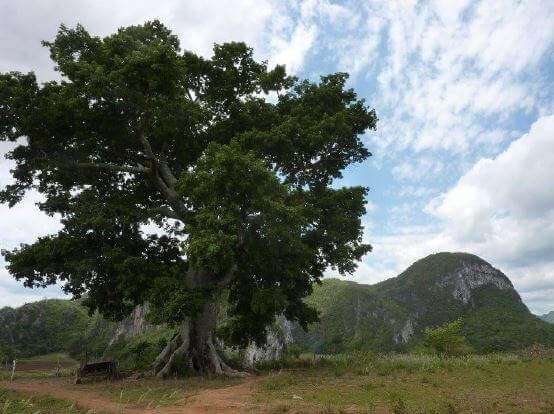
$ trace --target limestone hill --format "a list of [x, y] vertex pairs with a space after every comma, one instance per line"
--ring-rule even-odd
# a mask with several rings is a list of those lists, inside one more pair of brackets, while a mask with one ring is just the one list
[[402, 350], [418, 343], [425, 328], [438, 326], [458, 318], [463, 318], [466, 337], [477, 352], [515, 349], [538, 343], [550, 346], [554, 345], [554, 328], [529, 312], [510, 281], [503, 273], [475, 255], [463, 253], [438, 253], [426, 257], [416, 262], [398, 276], [374, 285], [364, 285], [336, 279], [325, 280], [307, 300], [321, 312], [321, 321], [311, 327], [307, 334], [295, 328], [294, 335], [298, 344], [305, 349], [316, 352], [340, 352], [351, 349]]

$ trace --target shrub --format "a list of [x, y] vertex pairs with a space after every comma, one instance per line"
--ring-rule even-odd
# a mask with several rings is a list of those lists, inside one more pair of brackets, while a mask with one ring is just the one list
[[6, 341], [0, 339], [0, 364], [12, 360], [14, 357], [14, 351], [12, 346]]
[[120, 338], [106, 351], [104, 357], [113, 359], [118, 362], [121, 371], [146, 371], [151, 368], [153, 362], [157, 356], [163, 349], [173, 334], [173, 330], [169, 328], [162, 328], [148, 331], [138, 335], [130, 339]]
[[424, 333], [424, 345], [428, 348], [441, 355], [450, 356], [468, 355], [472, 351], [470, 347], [467, 343], [466, 339], [462, 332], [463, 323], [461, 318], [434, 329], [427, 328]]

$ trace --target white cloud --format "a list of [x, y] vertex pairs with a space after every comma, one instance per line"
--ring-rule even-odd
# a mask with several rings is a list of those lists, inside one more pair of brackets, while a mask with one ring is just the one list
[[405, 162], [394, 167], [392, 170], [393, 175], [399, 180], [418, 181], [423, 178], [433, 176], [443, 171], [444, 165], [439, 159], [425, 158], [421, 158], [414, 162]]
[[22, 288], [21, 283], [15, 280], [4, 268], [0, 267], [0, 308], [4, 306], [18, 307], [26, 303], [41, 300], [45, 298], [69, 298], [63, 292], [59, 286], [50, 286], [44, 289], [42, 288], [32, 289], [26, 288]]
[[417, 186], [410, 185], [406, 186], [402, 186], [398, 192], [399, 197], [405, 197], [418, 198], [425, 197], [431, 195], [436, 191], [431, 188], [423, 186]]
[[137, 24], [157, 18], [171, 28], [180, 38], [182, 47], [209, 57], [214, 43], [221, 43], [229, 41], [244, 41], [255, 49], [257, 55], [274, 63], [286, 64], [289, 71], [293, 73], [301, 68], [304, 57], [315, 41], [317, 30], [315, 23], [316, 11], [321, 10], [319, 16], [335, 21], [340, 18], [343, 8], [324, 2], [315, 2], [310, 8], [303, 3], [300, 17], [290, 11], [299, 7], [296, 1], [258, 0], [246, 0], [226, 1], [212, 0], [183, 2], [176, 0], [159, 1], [154, 8], [152, 2], [143, 0], [126, 1], [88, 0], [77, 2], [62, 0], [45, 1], [23, 0], [7, 0], [0, 3], [0, 42], [2, 49], [0, 60], [0, 71], [18, 70], [25, 72], [34, 70], [42, 81], [58, 77], [50, 60], [48, 50], [40, 45], [40, 40], [52, 40], [62, 22], [71, 28], [80, 22], [91, 34], [104, 36], [112, 33], [119, 27]]
[[543, 94], [551, 85], [537, 70], [537, 65], [550, 51], [554, 40], [554, 3], [533, 0], [521, 1], [400, 2], [387, 0], [375, 3], [370, 11], [384, 18], [386, 30], [386, 49], [380, 57], [384, 62], [375, 73], [378, 83], [373, 104], [380, 110], [381, 120], [380, 129], [371, 142], [382, 153], [410, 148], [420, 151], [426, 149], [451, 151], [464, 153], [489, 142], [497, 143], [500, 137], [508, 137], [513, 113], [541, 112], [552, 106], [551, 97]]
[[[494, 159], [481, 159], [464, 175], [452, 189], [429, 203], [426, 211], [444, 221], [458, 240], [485, 243], [493, 250], [497, 245], [504, 253], [497, 252], [494, 256], [525, 254], [545, 250], [554, 245], [554, 192], [548, 182], [554, 178], [554, 116], [542, 118], [535, 122], [528, 133], [512, 143], [509, 148]], [[543, 258], [554, 261], [554, 248], [551, 255]]]
[[427, 204], [424, 211], [438, 219], [438, 224], [416, 227], [396, 227], [390, 235], [372, 236], [374, 252], [366, 258], [366, 262], [377, 263], [374, 267], [366, 266], [365, 270], [381, 271], [381, 275], [373, 273], [358, 273], [359, 280], [375, 281], [396, 274], [420, 258], [439, 251], [465, 251], [476, 254], [500, 269], [510, 278], [530, 308], [537, 313], [544, 313], [552, 309], [553, 304], [551, 294], [554, 290], [554, 190], [554, 115], [539, 118], [532, 126], [529, 132], [513, 142], [505, 151], [493, 159], [481, 159], [450, 189]]

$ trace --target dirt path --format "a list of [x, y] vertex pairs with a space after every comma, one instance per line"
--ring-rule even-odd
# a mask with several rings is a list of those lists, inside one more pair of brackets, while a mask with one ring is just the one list
[[251, 396], [253, 395], [258, 384], [263, 377], [251, 377], [246, 379], [243, 383], [230, 387], [214, 389], [207, 389], [194, 396], [191, 402], [187, 407], [190, 411], [182, 411], [180, 412], [201, 413], [227, 413], [234, 414], [252, 412], [262, 412], [268, 409], [255, 404], [251, 400]]
[[87, 390], [68, 389], [71, 382], [67, 379], [33, 380], [19, 380], [12, 382], [0, 381], [0, 388], [29, 393], [47, 395], [55, 398], [72, 401], [88, 409], [92, 409], [97, 412], [106, 412], [120, 414], [155, 413], [180, 414], [197, 414], [226, 413], [233, 414], [265, 411], [268, 407], [262, 407], [252, 402], [251, 398], [258, 383], [263, 377], [250, 377], [240, 384], [223, 388], [204, 390], [192, 397], [186, 405], [149, 408], [134, 407], [129, 404], [118, 403], [101, 397]]
[[0, 382], [0, 388], [27, 393], [46, 395], [54, 398], [66, 400], [77, 403], [85, 408], [101, 412], [103, 411], [113, 413], [118, 413], [127, 414], [140, 412], [122, 404], [101, 398], [89, 392], [66, 389], [65, 386], [71, 383], [67, 380], [59, 380], [19, 380], [12, 382]]

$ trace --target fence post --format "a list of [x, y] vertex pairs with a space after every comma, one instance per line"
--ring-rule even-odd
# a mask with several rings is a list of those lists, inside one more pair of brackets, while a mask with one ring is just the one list
[[11, 381], [13, 381], [15, 373], [16, 365], [16, 359], [13, 360], [12, 372], [11, 377]]

